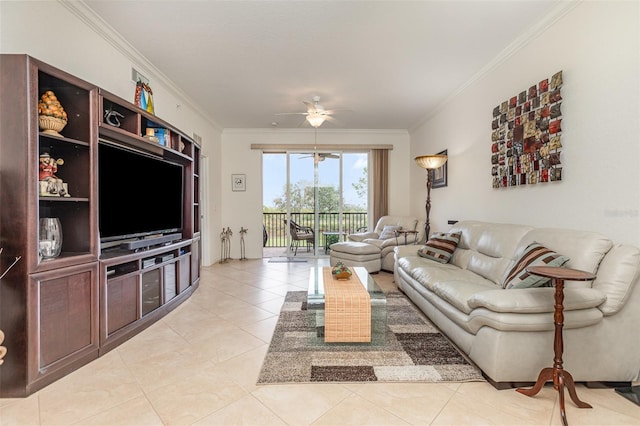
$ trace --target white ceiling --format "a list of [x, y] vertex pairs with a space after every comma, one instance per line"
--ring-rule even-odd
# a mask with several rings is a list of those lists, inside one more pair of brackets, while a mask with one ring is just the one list
[[303, 101], [318, 95], [324, 108], [349, 108], [335, 115], [336, 121], [323, 124], [326, 128], [373, 129], [412, 129], [448, 98], [551, 12], [558, 1], [326, 1], [126, 1], [84, 0], [86, 4], [197, 104], [213, 122], [222, 128], [266, 128], [277, 122], [279, 128], [309, 127], [302, 115], [274, 115], [283, 112], [305, 112]]

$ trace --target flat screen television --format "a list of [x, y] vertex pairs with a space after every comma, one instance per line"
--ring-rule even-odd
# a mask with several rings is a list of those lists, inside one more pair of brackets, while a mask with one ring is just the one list
[[[155, 235], [181, 232], [183, 225], [183, 166], [163, 159], [132, 150], [100, 140], [98, 154], [99, 233], [101, 243], [130, 240]], [[103, 246], [115, 245], [111, 243]]]

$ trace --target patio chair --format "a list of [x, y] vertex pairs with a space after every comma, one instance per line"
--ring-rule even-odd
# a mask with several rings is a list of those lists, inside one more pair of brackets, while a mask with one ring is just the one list
[[[291, 242], [290, 249], [294, 251], [294, 255], [297, 255], [297, 250], [300, 242], [306, 242], [307, 251], [308, 251], [315, 246], [315, 236], [314, 231], [311, 227], [305, 226], [301, 226], [292, 220], [289, 223], [289, 227], [291, 238]], [[284, 219], [285, 224], [286, 226], [288, 220]]]

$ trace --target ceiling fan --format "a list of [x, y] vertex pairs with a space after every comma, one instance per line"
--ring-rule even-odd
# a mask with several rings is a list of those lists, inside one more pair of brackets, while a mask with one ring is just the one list
[[320, 96], [314, 96], [311, 101], [303, 101], [307, 108], [307, 112], [291, 113], [276, 113], [275, 115], [306, 115], [306, 121], [308, 121], [310, 125], [317, 129], [319, 127], [327, 120], [333, 120], [332, 114], [339, 110], [335, 109], [331, 110], [326, 110], [320, 103]]
[[317, 152], [307, 155], [298, 157], [299, 159], [306, 158], [314, 158], [314, 163], [318, 163], [328, 158], [332, 158], [336, 159], [339, 158], [339, 154], [329, 153], [322, 153]]

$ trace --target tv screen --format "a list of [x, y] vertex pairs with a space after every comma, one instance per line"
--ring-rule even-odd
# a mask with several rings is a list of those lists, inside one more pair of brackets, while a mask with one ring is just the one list
[[100, 141], [98, 155], [99, 232], [101, 242], [106, 242], [180, 231], [182, 230], [183, 195], [183, 166], [165, 160]]

